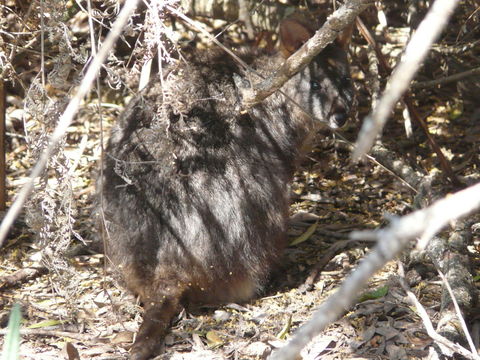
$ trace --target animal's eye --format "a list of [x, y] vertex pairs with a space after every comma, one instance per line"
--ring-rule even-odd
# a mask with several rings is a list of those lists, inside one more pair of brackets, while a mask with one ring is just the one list
[[312, 90], [316, 91], [320, 90], [321, 86], [320, 86], [319, 82], [315, 81], [312, 80], [311, 82], [311, 86]]

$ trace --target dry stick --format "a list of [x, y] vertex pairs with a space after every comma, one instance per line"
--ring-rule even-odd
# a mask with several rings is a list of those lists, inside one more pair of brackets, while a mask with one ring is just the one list
[[[97, 342], [101, 339], [96, 338], [90, 334], [84, 334], [62, 331], [56, 330], [34, 329], [20, 329], [20, 335], [29, 336], [33, 335], [40, 336], [44, 336], [64, 338], [69, 338], [85, 342], [93, 341]], [[0, 329], [0, 335], [6, 335], [9, 329]]]
[[5, 142], [5, 136], [6, 114], [6, 93], [4, 80], [0, 79], [0, 211], [5, 211], [6, 207], [6, 159], [5, 149], [6, 151]]
[[429, 81], [419, 82], [412, 84], [412, 88], [417, 89], [429, 88], [435, 86], [459, 81], [467, 78], [471, 78], [476, 76], [480, 76], [480, 67], [472, 69], [452, 75]]
[[459, 0], [437, 0], [433, 4], [425, 18], [420, 25], [407, 46], [402, 60], [393, 73], [388, 82], [387, 86], [379, 103], [372, 113], [365, 118], [352, 158], [354, 161], [358, 161], [372, 146], [377, 136], [381, 131], [394, 106], [406, 90], [429, 50], [431, 45], [438, 37], [443, 29], [446, 25], [449, 18], [457, 4]]
[[0, 289], [7, 287], [11, 287], [22, 283], [41, 275], [45, 274], [48, 270], [44, 267], [27, 267], [29, 268], [24, 268], [17, 271], [10, 275], [0, 277]]
[[63, 137], [79, 107], [80, 103], [83, 98], [90, 90], [100, 68], [106, 59], [110, 51], [113, 47], [117, 39], [120, 35], [131, 13], [136, 7], [138, 0], [126, 0], [123, 8], [119, 14], [111, 30], [105, 40], [97, 55], [93, 60], [86, 73], [84, 78], [81, 83], [79, 88], [60, 118], [57, 126], [50, 138], [49, 144], [40, 156], [36, 164], [32, 170], [29, 178], [18, 194], [13, 204], [7, 213], [0, 226], [0, 247], [2, 246], [11, 225], [20, 212], [28, 196], [33, 188], [34, 181], [43, 171], [56, 146]]
[[[458, 317], [464, 333], [471, 350], [472, 353], [476, 353], [476, 348], [470, 335], [470, 333], [464, 319], [462, 315], [462, 313], [454, 295], [451, 287], [444, 274], [439, 270], [437, 270], [450, 296], [454, 306], [456, 313]], [[475, 358], [480, 359], [478, 356]]]
[[[96, 80], [97, 103], [97, 107], [100, 125], [100, 138], [101, 160], [102, 164], [100, 172], [103, 177], [103, 118], [102, 113], [101, 90], [101, 86], [99, 77], [97, 75]], [[97, 56], [97, 43], [95, 37], [95, 30], [93, 22], [94, 17], [92, 13], [91, 0], [87, 0], [87, 8], [88, 20], [90, 36], [91, 48], [92, 56], [95, 57]]]
[[410, 240], [427, 235], [433, 236], [451, 221], [466, 215], [480, 206], [480, 183], [435, 202], [431, 207], [414, 212], [401, 218], [392, 218], [389, 226], [383, 229], [375, 231], [362, 231], [354, 232], [349, 236], [355, 240], [378, 240], [377, 245], [343, 283], [339, 289], [323, 303], [315, 313], [310, 321], [300, 328], [288, 344], [271, 355], [270, 360], [288, 360], [295, 359], [298, 354], [308, 343], [311, 339], [323, 330], [354, 304], [356, 296], [375, 272], [379, 270], [409, 244]]
[[[41, 40], [40, 38], [41, 54], [41, 67], [40, 71], [41, 75], [41, 81], [42, 87], [45, 91], [46, 86], [45, 71], [45, 20], [44, 13], [45, 15], [44, 6], [44, 0], [40, 0], [40, 16], [41, 30], [40, 34]], [[45, 92], [42, 92], [43, 96], [43, 100], [45, 103]], [[47, 116], [44, 113], [43, 116]]]
[[407, 294], [411, 303], [415, 306], [417, 313], [421, 318], [428, 335], [436, 342], [443, 345], [469, 359], [479, 360], [480, 358], [476, 353], [474, 347], [472, 352], [442, 336], [436, 332], [432, 323], [425, 309], [413, 293], [409, 288], [405, 280], [404, 273], [403, 264], [400, 262], [398, 262], [398, 266], [400, 278], [398, 279], [400, 284], [404, 290]]

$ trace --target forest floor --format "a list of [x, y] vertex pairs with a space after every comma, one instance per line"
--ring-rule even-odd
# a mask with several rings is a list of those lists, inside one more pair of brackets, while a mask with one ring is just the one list
[[[303, 241], [286, 249], [281, 267], [273, 275], [269, 286], [261, 296], [247, 303], [205, 307], [194, 313], [182, 312], [174, 321], [159, 359], [263, 359], [274, 349], [285, 344], [298, 327], [310, 319], [315, 310], [356, 266], [374, 244], [348, 240], [351, 231], [380, 228], [388, 222], [387, 214], [401, 216], [414, 210], [413, 199], [416, 194], [397, 176], [374, 162], [351, 164], [349, 148], [342, 141], [325, 131], [296, 174], [292, 192], [290, 239]], [[23, 317], [22, 330], [21, 359], [128, 359], [128, 349], [141, 320], [141, 309], [134, 297], [117, 284], [105, 266], [104, 257], [99, 249], [81, 244], [98, 244], [99, 237], [92, 219], [95, 177], [99, 156], [99, 127], [93, 105], [87, 102], [69, 131], [65, 144], [65, 152], [72, 162], [78, 161], [70, 190], [76, 203], [73, 226], [78, 236], [77, 247], [59, 272], [34, 271], [40, 267], [38, 234], [32, 224], [26, 224], [24, 215], [17, 221], [1, 251], [0, 264], [0, 328], [6, 328], [10, 307], [15, 303], [21, 304]], [[399, 284], [398, 262], [404, 258], [391, 262], [371, 279], [353, 307], [340, 319], [332, 324], [302, 352], [303, 359], [427, 359], [431, 350], [432, 340], [427, 334], [424, 325]], [[415, 92], [419, 112], [423, 115], [431, 132], [451, 163], [457, 176], [471, 183], [478, 180], [480, 126], [479, 81], [473, 85], [454, 83]], [[412, 136], [406, 137], [402, 108], [398, 107], [384, 130], [383, 144], [393, 154], [425, 174], [440, 173], [438, 161], [420, 130], [414, 126]], [[9, 200], [13, 197], [27, 177], [31, 162], [21, 123], [22, 99], [13, 97], [8, 102], [7, 114], [12, 124], [7, 155]], [[441, 304], [442, 284], [432, 265], [425, 265], [425, 270], [411, 288], [436, 325]], [[343, 134], [349, 141], [355, 141], [363, 118], [369, 111], [365, 77], [360, 64], [353, 65], [353, 75], [358, 91], [358, 113]], [[104, 117], [106, 128], [112, 124], [128, 99], [108, 99]], [[479, 274], [479, 234], [475, 234], [468, 247], [472, 275]], [[306, 291], [302, 286], [318, 263], [324, 264], [311, 289]], [[386, 39], [396, 39], [405, 28], [393, 27], [386, 30]], [[468, 56], [459, 56], [465, 69], [476, 66]], [[444, 181], [438, 185], [444, 194], [449, 193]], [[403, 44], [400, 40], [395, 45], [399, 50]], [[480, 222], [478, 214], [471, 219]]]

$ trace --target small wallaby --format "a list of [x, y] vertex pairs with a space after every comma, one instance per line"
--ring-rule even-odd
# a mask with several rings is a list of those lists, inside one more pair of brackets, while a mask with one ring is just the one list
[[[221, 50], [194, 51], [187, 62], [179, 62], [165, 73], [162, 81], [155, 79], [129, 104], [112, 129], [103, 166], [103, 177], [97, 182], [98, 192], [102, 192], [107, 258], [121, 275], [127, 288], [139, 296], [145, 310], [144, 318], [131, 351], [131, 358], [137, 360], [147, 359], [158, 351], [172, 319], [183, 306], [206, 303], [242, 302], [250, 299], [261, 290], [272, 267], [278, 262], [286, 243], [286, 229], [289, 205], [289, 185], [307, 139], [315, 130], [319, 121], [330, 123], [345, 122], [353, 101], [353, 93], [346, 53], [339, 42], [330, 45], [302, 71], [291, 78], [280, 90], [295, 102], [278, 91], [246, 112], [241, 112], [240, 94], [233, 79], [237, 74], [248, 81], [252, 76]], [[260, 73], [266, 75], [273, 71], [312, 34], [306, 27], [296, 21], [285, 21], [281, 28], [282, 51], [272, 55], [260, 50], [244, 50], [239, 56]]]

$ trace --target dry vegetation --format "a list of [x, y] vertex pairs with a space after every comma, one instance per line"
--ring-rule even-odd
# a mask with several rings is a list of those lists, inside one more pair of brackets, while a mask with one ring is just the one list
[[[352, 166], [349, 160], [351, 145], [325, 130], [318, 138], [318, 143], [297, 174], [293, 187], [291, 240], [312, 229], [314, 233], [288, 249], [282, 266], [261, 298], [246, 304], [231, 304], [179, 315], [166, 339], [164, 359], [262, 359], [291, 336], [364, 256], [371, 244], [347, 240], [350, 231], [381, 228], [387, 221], [384, 214], [404, 215], [464, 186], [478, 182], [480, 119], [480, 81], [478, 63], [480, 55], [480, 9], [474, 0], [463, 1], [419, 72], [411, 91], [411, 99], [452, 168], [460, 186], [451, 184], [419, 125], [408, 121], [402, 104], [398, 104], [381, 137], [387, 154], [382, 159], [378, 147], [373, 160]], [[22, 304], [25, 334], [21, 346], [22, 359], [55, 359], [59, 357], [90, 359], [126, 359], [128, 347], [142, 317], [134, 298], [118, 286], [104, 267], [101, 240], [92, 217], [95, 176], [102, 137], [138, 87], [140, 74], [147, 60], [153, 59], [153, 71], [157, 70], [159, 56], [164, 67], [180, 48], [214, 46], [190, 26], [162, 10], [160, 4], [176, 4], [176, 0], [150, 3], [150, 13], [143, 4], [129, 23], [100, 74], [98, 88], [87, 96], [67, 133], [49, 161], [47, 172], [35, 181], [35, 188], [0, 252], [0, 326], [5, 328], [12, 303]], [[7, 97], [7, 198], [12, 201], [46, 143], [71, 96], [75, 92], [92, 55], [91, 36], [100, 43], [117, 15], [119, 3], [108, 0], [92, 2], [93, 35], [88, 21], [87, 2], [8, 0], [0, 1], [0, 81], [4, 81]], [[368, 289], [344, 317], [333, 324], [303, 352], [304, 359], [356, 358], [427, 359], [433, 343], [399, 283], [397, 262], [391, 262], [369, 282]], [[407, 281], [441, 333], [464, 344], [464, 338], [436, 269], [440, 267], [452, 283], [478, 347], [477, 299], [475, 285], [478, 269], [478, 215], [473, 215], [435, 238], [435, 248], [403, 255]], [[360, 16], [377, 41], [385, 59], [394, 68], [410, 35], [428, 10], [428, 2], [385, 1], [371, 7]], [[370, 112], [376, 79], [372, 67], [372, 53], [361, 34], [355, 30], [350, 50], [353, 77], [357, 91], [358, 111], [348, 128], [340, 133], [354, 143], [363, 118]], [[190, 15], [226, 44], [235, 45], [248, 42], [248, 27], [223, 13], [223, 20]], [[392, 158], [413, 169], [419, 182], [411, 189], [399, 173], [384, 166]], [[293, 8], [303, 7], [304, 0], [269, 5], [280, 7], [270, 21]], [[474, 69], [464, 78], [432, 84], [428, 82]], [[321, 273], [309, 286], [301, 286], [320, 262]], [[252, 27], [271, 26], [254, 15]], [[379, 77], [382, 88], [388, 76], [380, 67]], [[459, 274], [451, 269], [468, 269]]]

